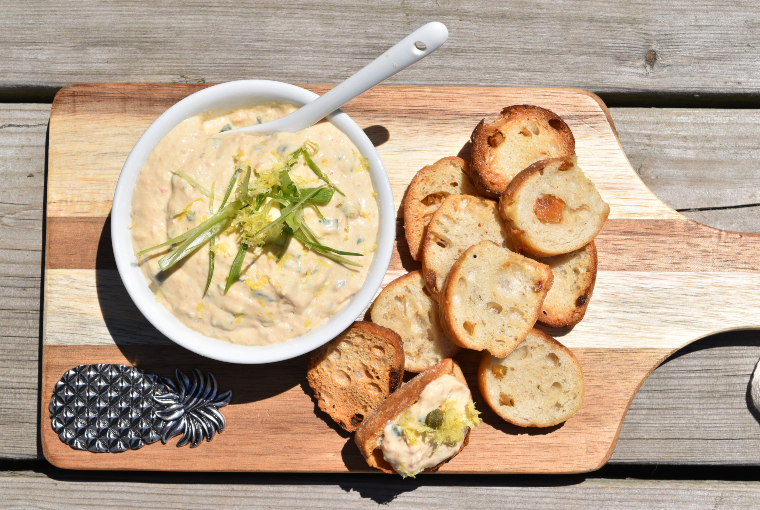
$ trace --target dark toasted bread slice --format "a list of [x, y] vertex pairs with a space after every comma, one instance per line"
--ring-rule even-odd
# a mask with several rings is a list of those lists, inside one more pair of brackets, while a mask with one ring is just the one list
[[336, 338], [314, 351], [311, 357], [307, 373], [308, 382], [314, 391], [320, 408], [329, 415], [345, 430], [352, 431], [384, 401], [387, 396], [398, 389], [403, 380], [404, 354], [402, 341], [399, 335], [390, 329], [368, 322], [355, 322]]
[[515, 105], [503, 109], [496, 119], [485, 119], [480, 122], [471, 136], [472, 148], [472, 161], [469, 175], [474, 185], [482, 195], [492, 198], [498, 198], [516, 174], [537, 161], [552, 158], [569, 156], [575, 154], [575, 140], [569, 127], [559, 116], [546, 109], [529, 105]]

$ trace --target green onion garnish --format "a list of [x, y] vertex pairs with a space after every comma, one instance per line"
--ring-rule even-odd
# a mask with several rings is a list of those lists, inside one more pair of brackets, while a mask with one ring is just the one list
[[244, 261], [245, 255], [247, 253], [248, 247], [245, 243], [241, 243], [240, 247], [231, 266], [229, 275], [226, 282], [225, 289], [224, 293], [226, 293], [234, 282], [238, 280], [242, 265]]
[[[204, 295], [208, 292], [214, 271], [216, 236], [226, 229], [233, 228], [239, 231], [240, 245], [227, 278], [225, 292], [239, 279], [246, 253], [250, 247], [260, 247], [269, 244], [285, 247], [291, 236], [309, 248], [326, 257], [348, 266], [363, 266], [343, 256], [364, 256], [359, 253], [341, 251], [322, 244], [320, 237], [310, 229], [303, 219], [304, 207], [313, 207], [319, 219], [326, 219], [316, 205], [329, 203], [336, 192], [345, 196], [322, 172], [309, 156], [309, 150], [316, 150], [316, 146], [308, 142], [288, 156], [273, 172], [280, 172], [277, 178], [270, 174], [260, 174], [255, 182], [251, 183], [252, 168], [245, 164], [244, 177], [238, 185], [238, 179], [243, 169], [241, 164], [233, 173], [218, 211], [213, 213], [215, 186], [213, 181], [210, 192], [182, 171], [171, 171], [209, 198], [209, 212], [212, 216], [196, 227], [167, 241], [136, 253], [139, 257], [151, 251], [164, 247], [178, 245], [158, 261], [160, 270], [166, 271], [192, 253], [207, 242], [209, 243], [209, 269]], [[289, 173], [302, 155], [310, 169], [327, 185], [314, 188], [300, 189], [292, 180]], [[281, 206], [280, 216], [273, 221], [269, 221], [268, 214], [274, 204]], [[227, 203], [237, 183], [236, 200]]]
[[177, 170], [171, 169], [171, 172], [184, 180], [189, 184], [200, 192], [207, 197], [213, 198], [213, 191], [210, 191], [196, 181], [191, 177], [185, 173]]

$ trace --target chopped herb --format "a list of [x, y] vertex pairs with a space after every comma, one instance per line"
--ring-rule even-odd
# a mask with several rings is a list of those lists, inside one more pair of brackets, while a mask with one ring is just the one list
[[232, 125], [229, 123], [228, 123], [218, 132], [221, 133], [232, 130]]
[[214, 269], [215, 255], [214, 246], [215, 248], [215, 237], [211, 237], [209, 244], [209, 268], [206, 285], [204, 291], [204, 297], [208, 291], [212, 278]]
[[224, 293], [226, 293], [234, 282], [238, 280], [244, 259], [248, 249], [248, 247], [245, 243], [241, 243], [239, 250], [232, 264], [227, 280], [225, 287]]

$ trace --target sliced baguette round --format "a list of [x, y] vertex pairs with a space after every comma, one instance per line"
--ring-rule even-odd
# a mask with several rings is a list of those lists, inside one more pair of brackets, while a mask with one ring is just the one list
[[422, 257], [422, 246], [426, 228], [432, 216], [447, 196], [455, 194], [477, 195], [477, 191], [471, 183], [466, 173], [469, 171], [467, 162], [459, 157], [446, 157], [419, 170], [411, 182], [407, 190], [403, 206], [405, 236], [413, 259], [419, 261]]
[[[397, 391], [389, 396], [371, 415], [366, 418], [356, 431], [354, 438], [359, 449], [369, 466], [377, 468], [387, 473], [396, 473], [390, 463], [385, 460], [380, 446], [384, 429], [387, 423], [394, 420], [410, 407], [417, 402], [422, 392], [428, 384], [445, 375], [452, 375], [468, 386], [459, 365], [451, 359], [445, 359], [440, 363], [419, 374], [405, 384]], [[468, 443], [470, 431], [468, 430], [462, 445], [459, 450], [450, 457], [434, 467], [425, 469], [425, 471], [434, 471], [457, 455]]]
[[510, 183], [499, 201], [500, 213], [509, 226], [509, 232], [517, 251], [538, 257], [546, 257], [572, 252], [590, 243], [602, 228], [610, 212], [609, 206], [602, 199], [596, 188], [577, 165], [577, 158], [572, 156], [537, 162], [519, 173]]
[[464, 252], [454, 265], [449, 275], [439, 301], [442, 326], [453, 342], [465, 348], [476, 350], [486, 350], [498, 357], [505, 357], [524, 339], [534, 325], [539, 315], [543, 301], [552, 285], [553, 275], [549, 266], [507, 250], [490, 241], [482, 241]]
[[368, 322], [355, 322], [337, 337], [312, 353], [307, 372], [307, 379], [317, 398], [319, 407], [330, 416], [345, 430], [352, 431], [384, 401], [387, 396], [398, 389], [403, 380], [404, 354], [402, 341], [399, 335], [390, 329]]
[[408, 372], [421, 372], [439, 363], [444, 359], [452, 357], [460, 348], [449, 340], [441, 327], [438, 315], [438, 304], [430, 295], [424, 284], [421, 271], [417, 270], [398, 278], [385, 287], [375, 300], [371, 309], [371, 318], [373, 322], [396, 332], [402, 337], [405, 360], [404, 370]]
[[484, 240], [490, 240], [508, 249], [512, 249], [513, 245], [502, 219], [499, 214], [496, 201], [465, 195], [452, 195], [447, 197], [433, 216], [428, 226], [423, 248], [422, 270], [426, 286], [436, 300], [451, 268], [464, 251], [474, 244]]
[[548, 427], [560, 424], [572, 417], [581, 407], [584, 397], [584, 378], [581, 366], [572, 352], [560, 343], [542, 331], [533, 329], [522, 343], [510, 354], [502, 359], [484, 353], [478, 369], [478, 383], [480, 391], [489, 406], [504, 420], [522, 427]]
[[538, 321], [546, 325], [556, 327], [567, 327], [576, 325], [583, 319], [594, 288], [597, 270], [597, 253], [594, 241], [580, 249], [567, 254], [544, 258], [536, 259], [551, 268], [554, 278], [552, 286], [544, 300]]
[[483, 119], [478, 125], [471, 136], [472, 148], [472, 162], [469, 175], [474, 185], [482, 195], [493, 198], [499, 197], [516, 174], [537, 161], [552, 158], [569, 156], [575, 154], [575, 141], [571, 130], [563, 120], [551, 111], [536, 106], [524, 105], [515, 105], [503, 109], [496, 119]]

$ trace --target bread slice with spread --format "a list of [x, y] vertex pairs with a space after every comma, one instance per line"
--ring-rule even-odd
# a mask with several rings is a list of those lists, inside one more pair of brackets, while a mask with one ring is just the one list
[[546, 109], [529, 105], [516, 105], [504, 108], [495, 119], [483, 119], [475, 129], [471, 136], [472, 148], [472, 161], [470, 169], [470, 177], [474, 185], [483, 196], [494, 198], [499, 197], [516, 174], [537, 161], [552, 158], [569, 156], [575, 154], [575, 140], [569, 127], [558, 115]]
[[435, 470], [455, 456], [467, 445], [471, 428], [480, 424], [479, 414], [474, 407], [471, 394], [460, 368], [453, 360], [447, 359], [414, 377], [386, 399], [384, 403], [360, 425], [355, 434], [355, 442], [369, 465], [388, 473], [398, 473], [405, 477], [415, 476], [418, 472]]
[[465, 195], [452, 195], [447, 197], [430, 220], [423, 248], [422, 270], [426, 286], [433, 296], [437, 299], [446, 278], [453, 265], [465, 250], [482, 240], [488, 240], [511, 250], [513, 245], [503, 221], [499, 214], [496, 201]]
[[391, 394], [399, 388], [403, 380], [404, 366], [404, 353], [402, 340], [398, 334], [387, 328], [368, 322], [355, 322], [337, 337], [313, 352], [308, 366], [307, 377], [309, 384], [314, 391], [319, 407], [343, 428], [348, 431], [353, 431]]
[[426, 166], [419, 170], [408, 187], [404, 200], [403, 207], [405, 236], [413, 259], [419, 261], [422, 257], [422, 245], [424, 240], [426, 228], [431, 218], [446, 197], [453, 194], [477, 195], [477, 191], [471, 183], [467, 175], [469, 164], [460, 157], [446, 157], [431, 165]]
[[502, 359], [484, 352], [478, 371], [478, 383], [480, 391], [487, 403], [500, 417], [513, 424], [524, 427], [548, 427], [560, 424], [572, 417], [581, 408], [585, 390], [582, 366], [570, 350], [542, 331], [533, 329], [522, 343], [511, 353]]
[[594, 289], [597, 271], [597, 253], [594, 241], [583, 247], [567, 254], [544, 258], [538, 258], [537, 261], [547, 265], [551, 268], [554, 277], [552, 286], [543, 302], [538, 321], [546, 325], [556, 327], [568, 327], [576, 325], [583, 319]]
[[447, 279], [439, 300], [442, 326], [453, 342], [465, 348], [476, 350], [486, 350], [498, 357], [505, 357], [523, 340], [534, 325], [539, 316], [542, 304], [553, 282], [553, 274], [548, 266], [505, 249], [490, 241], [482, 241], [464, 252], [454, 265]]
[[509, 184], [499, 202], [499, 210], [509, 228], [509, 233], [517, 250], [537, 257], [544, 257], [570, 253], [590, 243], [602, 228], [610, 212], [608, 204], [604, 202], [596, 188], [577, 165], [577, 158], [572, 156], [539, 161], [520, 172]]
[[438, 305], [425, 287], [421, 271], [417, 270], [400, 277], [385, 287], [374, 301], [371, 310], [371, 318], [373, 322], [397, 332], [403, 340], [405, 362], [404, 369], [409, 372], [421, 372], [452, 356], [461, 349], [451, 342], [442, 329], [439, 319]]

